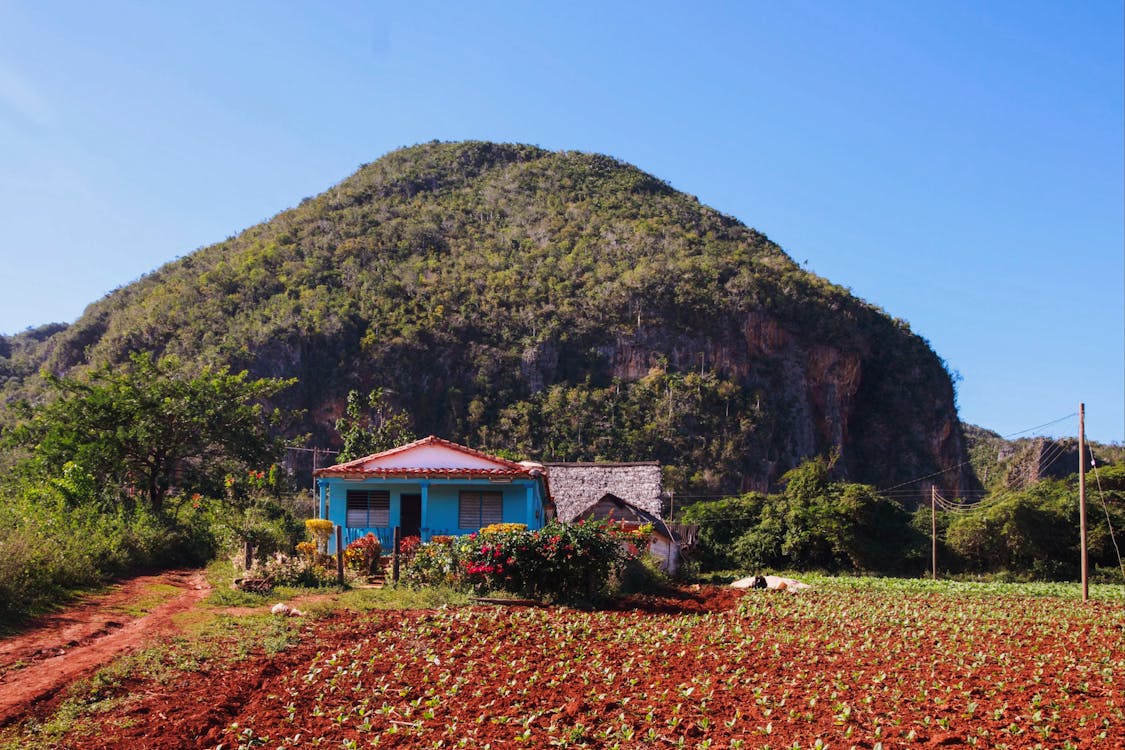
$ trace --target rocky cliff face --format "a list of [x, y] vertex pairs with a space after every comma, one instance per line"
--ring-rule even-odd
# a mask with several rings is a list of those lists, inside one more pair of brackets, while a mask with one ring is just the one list
[[[76, 324], [36, 345], [36, 362], [61, 372], [103, 361], [119, 361], [136, 348], [174, 354], [189, 362], [226, 363], [260, 376], [297, 376], [301, 383], [285, 395], [283, 406], [304, 410], [289, 429], [322, 445], [335, 439], [332, 426], [349, 390], [382, 387], [422, 434], [433, 433], [494, 450], [506, 449], [541, 460], [662, 460], [676, 491], [771, 490], [782, 473], [812, 455], [837, 454], [836, 472], [851, 480], [887, 486], [962, 464], [966, 459], [950, 379], [930, 347], [900, 322], [829, 282], [803, 271], [766, 237], [638, 170], [603, 156], [492, 144], [429, 144], [390, 154], [322, 194], [226, 241], [185, 257], [93, 304]], [[967, 477], [954, 468], [938, 479], [945, 493], [956, 496]]]

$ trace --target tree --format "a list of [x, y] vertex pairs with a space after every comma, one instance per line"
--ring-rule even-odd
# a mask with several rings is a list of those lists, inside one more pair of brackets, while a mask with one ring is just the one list
[[150, 353], [135, 353], [125, 367], [117, 371], [106, 365], [82, 377], [45, 376], [56, 397], [37, 407], [25, 409], [26, 421], [14, 430], [12, 438], [32, 449], [31, 467], [43, 475], [55, 477], [82, 472], [105, 497], [121, 503], [144, 502], [155, 512], [163, 511], [164, 502], [173, 490], [219, 493], [230, 470], [267, 464], [279, 453], [280, 443], [269, 435], [269, 420], [260, 403], [296, 381], [279, 379], [250, 379], [246, 372], [231, 375], [227, 368], [204, 368], [192, 374], [174, 356], [155, 359]]
[[360, 394], [352, 389], [347, 396], [345, 416], [337, 420], [335, 426], [344, 443], [337, 460], [343, 462], [389, 449], [416, 439], [410, 428], [410, 415], [392, 406], [381, 387], [368, 393], [365, 409]]

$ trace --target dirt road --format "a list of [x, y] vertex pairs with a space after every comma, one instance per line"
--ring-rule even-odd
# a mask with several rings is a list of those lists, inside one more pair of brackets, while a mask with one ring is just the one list
[[[202, 571], [170, 571], [158, 575], [138, 577], [125, 581], [106, 594], [90, 597], [78, 605], [63, 612], [41, 618], [24, 633], [0, 640], [0, 728], [19, 719], [38, 707], [49, 704], [74, 681], [88, 676], [119, 655], [139, 648], [161, 635], [176, 631], [172, 616], [190, 609], [208, 594], [210, 587]], [[140, 603], [162, 599], [140, 617], [128, 612]]]

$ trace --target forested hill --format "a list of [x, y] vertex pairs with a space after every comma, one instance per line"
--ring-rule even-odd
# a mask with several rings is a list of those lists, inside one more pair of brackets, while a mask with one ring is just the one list
[[[420, 435], [434, 433], [475, 446], [544, 460], [657, 459], [668, 465], [675, 490], [684, 494], [765, 488], [807, 456], [838, 452], [837, 472], [848, 479], [886, 486], [966, 461], [951, 381], [938, 356], [907, 326], [841, 288], [800, 268], [766, 237], [646, 173], [605, 156], [490, 143], [430, 143], [393, 152], [321, 194], [227, 240], [185, 256], [92, 304], [74, 325], [0, 340], [0, 375], [9, 375], [4, 394], [35, 393], [34, 373], [41, 365], [57, 374], [90, 364], [123, 361], [135, 349], [179, 355], [186, 362], [226, 363], [259, 376], [297, 376], [282, 405], [306, 411], [290, 428], [321, 446], [337, 439], [333, 427], [349, 391], [382, 388]], [[955, 470], [938, 479], [951, 495], [965, 478]]]

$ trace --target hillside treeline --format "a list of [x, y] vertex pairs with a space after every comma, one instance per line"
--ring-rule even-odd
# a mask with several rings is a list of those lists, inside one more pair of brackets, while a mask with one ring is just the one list
[[[271, 402], [296, 416], [278, 429], [285, 438], [308, 436], [307, 445], [340, 447], [332, 424], [345, 411], [347, 393], [381, 390], [419, 434], [437, 434], [486, 450], [514, 450], [546, 460], [659, 460], [681, 478], [680, 491], [736, 492], [767, 489], [786, 471], [812, 456], [840, 451], [837, 476], [882, 486], [965, 462], [950, 376], [925, 340], [847, 290], [802, 269], [765, 236], [640, 170], [606, 156], [472, 142], [427, 144], [391, 153], [318, 196], [225, 240], [184, 256], [92, 304], [75, 324], [0, 340], [0, 375], [4, 399], [41, 396], [40, 367], [58, 375], [125, 361], [136, 351], [175, 356], [194, 365], [226, 366], [259, 377], [296, 377], [299, 382]], [[950, 475], [950, 494], [969, 479]]]

